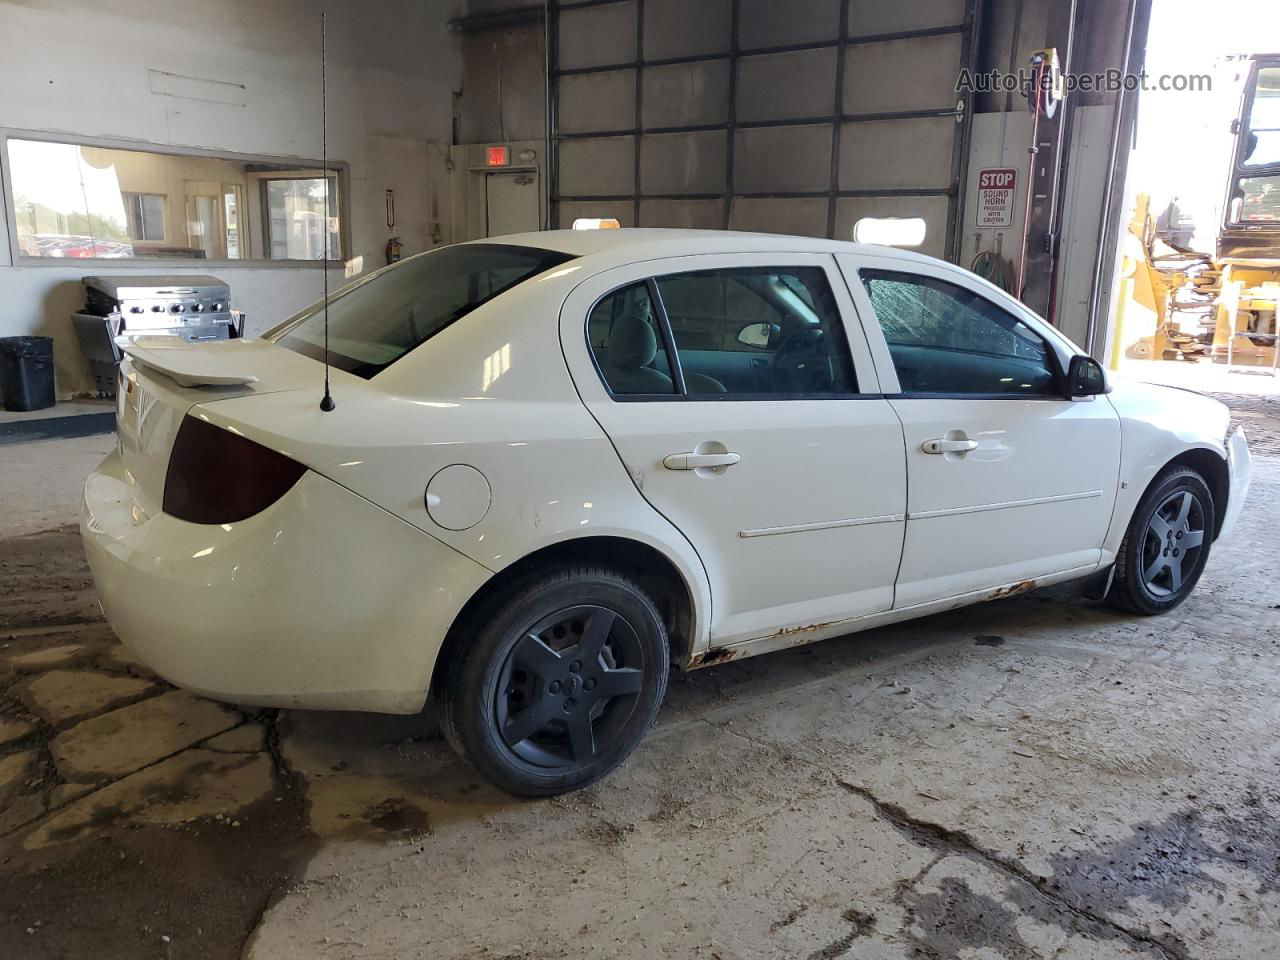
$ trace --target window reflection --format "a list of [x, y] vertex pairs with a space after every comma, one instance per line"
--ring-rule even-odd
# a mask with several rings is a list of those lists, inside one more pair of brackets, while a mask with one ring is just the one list
[[326, 232], [329, 240], [328, 257], [340, 260], [337, 231], [336, 187], [321, 177], [271, 179], [266, 182], [270, 255], [272, 259], [293, 259], [310, 260], [323, 258]]

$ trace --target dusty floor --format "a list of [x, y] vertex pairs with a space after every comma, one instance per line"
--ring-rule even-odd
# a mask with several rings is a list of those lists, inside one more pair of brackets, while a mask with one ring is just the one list
[[[541, 960], [560, 957], [1043, 958], [1280, 958], [1280, 637], [1280, 458], [1257, 463], [1251, 506], [1235, 537], [1217, 547], [1201, 588], [1178, 613], [1152, 621], [1127, 618], [1077, 600], [1068, 589], [1040, 593], [674, 678], [660, 722], [635, 757], [601, 785], [558, 801], [518, 802], [491, 791], [451, 757], [430, 718], [237, 711], [172, 690], [131, 659], [100, 620], [73, 527], [74, 503], [49, 484], [18, 499], [29, 508], [0, 515], [0, 957], [400, 958]], [[96, 438], [7, 448], [6, 479], [91, 467], [103, 443]], [[1252, 400], [1250, 433], [1276, 445], [1280, 424], [1268, 402]]]

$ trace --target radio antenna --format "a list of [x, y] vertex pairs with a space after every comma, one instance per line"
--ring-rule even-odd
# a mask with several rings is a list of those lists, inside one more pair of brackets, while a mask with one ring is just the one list
[[326, 14], [322, 11], [321, 18], [321, 94], [322, 116], [322, 175], [324, 186], [324, 228], [321, 233], [323, 248], [322, 261], [323, 283], [324, 369], [324, 394], [320, 403], [321, 412], [330, 412], [336, 407], [330, 389], [329, 336], [329, 286], [328, 267], [329, 229], [330, 219], [328, 157], [327, 153]]

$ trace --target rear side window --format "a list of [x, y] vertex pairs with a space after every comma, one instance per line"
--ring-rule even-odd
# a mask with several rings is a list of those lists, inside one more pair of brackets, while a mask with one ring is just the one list
[[[354, 283], [329, 299], [329, 360], [335, 366], [367, 379], [373, 376], [468, 313], [520, 283], [572, 258], [560, 252], [502, 244], [460, 244], [417, 256]], [[289, 324], [276, 340], [280, 345], [320, 360], [324, 358], [323, 303], [314, 306]]]
[[1056, 368], [1050, 349], [1044, 339], [1020, 319], [964, 287], [921, 275], [877, 270], [861, 270], [861, 276], [892, 357], [903, 393], [958, 395], [1059, 395]]
[[614, 396], [643, 394], [655, 399], [811, 398], [856, 395], [857, 384], [840, 314], [824, 270], [816, 267], [752, 267], [701, 271], [669, 275], [619, 288], [597, 302], [588, 319], [588, 342], [603, 379]]
[[660, 277], [657, 285], [669, 322], [688, 394], [821, 396], [857, 393], [856, 379], [840, 316], [824, 270], [817, 267], [755, 267], [710, 270]]
[[588, 335], [590, 346], [602, 376], [611, 392], [617, 395], [674, 395], [676, 391], [655, 306], [645, 281], [616, 290], [597, 303], [588, 319]]

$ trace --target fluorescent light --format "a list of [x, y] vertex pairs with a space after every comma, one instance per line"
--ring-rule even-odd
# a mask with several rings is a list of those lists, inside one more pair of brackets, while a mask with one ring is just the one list
[[854, 242], [900, 247], [916, 247], [922, 244], [926, 235], [926, 221], [921, 217], [905, 218], [881, 218], [865, 217], [858, 219], [853, 228], [852, 235]]

